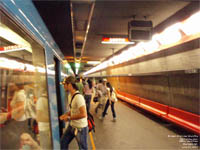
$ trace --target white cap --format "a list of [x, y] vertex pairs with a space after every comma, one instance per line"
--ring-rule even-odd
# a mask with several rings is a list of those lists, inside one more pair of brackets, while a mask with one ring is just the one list
[[107, 78], [106, 80], [105, 78], [101, 81], [106, 82], [107, 82]]

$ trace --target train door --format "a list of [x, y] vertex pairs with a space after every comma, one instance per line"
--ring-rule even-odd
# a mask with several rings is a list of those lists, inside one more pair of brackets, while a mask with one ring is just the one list
[[0, 9], [0, 32], [1, 30], [0, 39], [0, 144], [0, 149], [52, 149], [52, 144], [51, 137], [48, 101], [47, 83], [46, 72], [45, 57], [44, 48], [37, 42], [24, 30], [3, 12]]
[[[54, 59], [55, 65], [55, 80], [56, 84], [55, 82], [56, 87], [57, 103], [58, 113], [58, 117], [61, 116], [64, 112], [64, 108], [65, 104], [62, 100], [63, 100], [62, 95], [60, 84], [61, 80], [61, 74], [60, 76], [61, 71], [61, 68], [59, 60], [55, 57]], [[64, 124], [62, 120], [61, 122], [59, 118], [58, 118], [59, 122], [59, 128], [60, 138], [63, 132]]]

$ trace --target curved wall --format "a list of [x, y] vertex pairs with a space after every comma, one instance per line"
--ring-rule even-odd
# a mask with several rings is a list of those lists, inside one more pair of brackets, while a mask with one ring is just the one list
[[199, 114], [200, 114], [199, 106], [200, 104], [200, 93], [199, 89], [200, 77], [200, 73], [183, 73], [179, 72], [173, 73], [174, 72], [163, 75], [157, 75], [137, 76], [115, 77], [108, 77], [108, 79], [115, 88], [123, 92], [125, 92], [131, 94], [163, 104], [173, 107], [181, 109], [192, 113]]

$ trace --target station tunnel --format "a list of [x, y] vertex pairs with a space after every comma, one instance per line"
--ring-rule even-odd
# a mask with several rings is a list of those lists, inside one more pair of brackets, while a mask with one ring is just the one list
[[[115, 107], [116, 116], [112, 116], [112, 109], [107, 111], [102, 119], [103, 109], [97, 112], [96, 110], [98, 102], [94, 101], [95, 94], [91, 97], [90, 112], [94, 116], [95, 126], [95, 132], [91, 132], [88, 136], [88, 149], [162, 149], [199, 149], [200, 121], [200, 21], [200, 1], [114, 1], [86, 0], [80, 1], [76, 0], [64, 1], [45, 1], [30, 0], [25, 2], [12, 0], [2, 0], [1, 4], [0, 31], [0, 111], [1, 149], [20, 149], [19, 134], [26, 132], [30, 134], [40, 149], [44, 139], [37, 139], [40, 131], [37, 127], [39, 114], [43, 113], [41, 107], [45, 104], [45, 109], [48, 110], [48, 125], [50, 144], [51, 149], [60, 149], [60, 140], [66, 124], [58, 119], [67, 109], [68, 100], [64, 87], [60, 83], [65, 78], [72, 75], [86, 84], [88, 79], [97, 85], [101, 79], [110, 83], [116, 92], [117, 100]], [[15, 97], [13, 84], [19, 85], [23, 84], [26, 96], [30, 99], [36, 100], [28, 107], [36, 107], [35, 120], [28, 119], [22, 122], [13, 111], [12, 105]], [[48, 99], [48, 103], [44, 104], [37, 104], [40, 95]], [[69, 148], [78, 149], [77, 143], [73, 140]], [[44, 124], [38, 126], [44, 129]], [[42, 95], [41, 91], [46, 91]], [[25, 109], [27, 104], [23, 104]], [[9, 139], [13, 144], [9, 144]]]

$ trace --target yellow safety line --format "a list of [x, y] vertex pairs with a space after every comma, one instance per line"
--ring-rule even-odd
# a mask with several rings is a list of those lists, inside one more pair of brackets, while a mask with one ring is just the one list
[[95, 150], [96, 149], [93, 138], [92, 133], [93, 132], [89, 132], [91, 144], [92, 144], [92, 150]]

